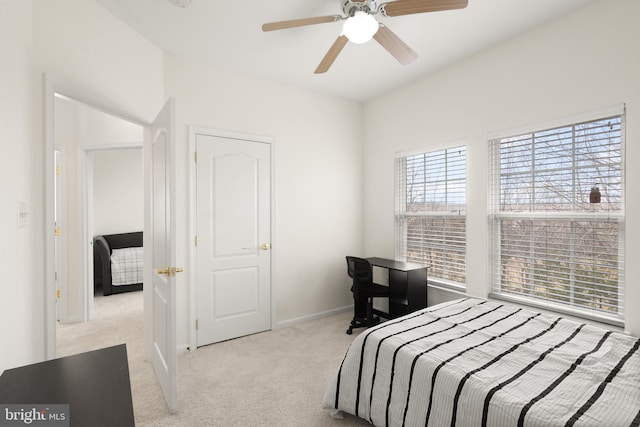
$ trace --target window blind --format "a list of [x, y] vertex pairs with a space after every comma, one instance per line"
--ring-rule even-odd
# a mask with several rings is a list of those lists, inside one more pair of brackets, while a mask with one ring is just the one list
[[[517, 297], [574, 314], [609, 319], [618, 325], [624, 314], [624, 175], [623, 170], [624, 134], [623, 114], [600, 119], [491, 140], [490, 145], [490, 183], [491, 283], [493, 296]], [[591, 192], [600, 193], [600, 203], [591, 203]]]
[[396, 227], [396, 259], [417, 263], [427, 266], [430, 279], [440, 279], [445, 282], [465, 284], [466, 266], [466, 147], [462, 146], [399, 158], [395, 161], [396, 203], [395, 223]]

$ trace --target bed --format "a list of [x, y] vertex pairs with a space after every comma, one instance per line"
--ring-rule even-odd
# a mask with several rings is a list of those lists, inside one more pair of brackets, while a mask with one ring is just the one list
[[334, 417], [346, 412], [362, 418], [377, 426], [484, 426], [491, 427], [514, 426], [587, 426], [600, 427], [639, 426], [640, 419], [640, 339], [564, 318], [535, 312], [499, 302], [466, 298], [437, 305], [379, 325], [364, 331], [353, 340], [337, 372], [326, 389], [323, 405]]
[[107, 296], [113, 294], [143, 290], [143, 232], [130, 232], [115, 234], [94, 236], [94, 289], [102, 288], [103, 295]]

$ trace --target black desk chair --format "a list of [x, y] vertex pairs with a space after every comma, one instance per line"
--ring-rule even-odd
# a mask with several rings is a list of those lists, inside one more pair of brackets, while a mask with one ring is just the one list
[[354, 300], [354, 317], [346, 333], [351, 335], [354, 328], [369, 327], [374, 325], [379, 322], [379, 317], [374, 317], [373, 300], [374, 297], [389, 297], [389, 287], [373, 283], [372, 278], [372, 267], [368, 260], [350, 256], [346, 256], [348, 271], [348, 275], [352, 278], [353, 282], [351, 289]]

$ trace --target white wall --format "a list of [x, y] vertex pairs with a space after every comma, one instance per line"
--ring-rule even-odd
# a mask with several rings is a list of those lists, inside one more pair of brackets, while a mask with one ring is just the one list
[[85, 0], [34, 0], [33, 24], [34, 28], [35, 63], [36, 73], [48, 73], [59, 79], [89, 91], [131, 115], [150, 123], [163, 105], [163, 78], [162, 51], [94, 2]]
[[[94, 208], [94, 235], [116, 233], [143, 230], [143, 169], [142, 154], [143, 127], [105, 113], [89, 106], [67, 98], [57, 97], [55, 101], [55, 148], [60, 151], [64, 162], [62, 175], [65, 180], [66, 190], [65, 207], [68, 225], [76, 228], [75, 232], [80, 233], [84, 206], [79, 206], [76, 199], [81, 191], [88, 191], [84, 186], [92, 184]], [[87, 179], [93, 178], [93, 183], [85, 182], [85, 174]], [[91, 154], [92, 160], [84, 159]]]
[[[74, 0], [53, 1], [35, 0], [33, 10], [35, 69], [38, 75], [46, 73], [59, 81], [85, 93], [100, 104], [115, 107], [119, 112], [143, 121], [150, 121], [161, 107], [163, 98], [163, 76], [162, 51], [92, 1]], [[120, 142], [142, 142], [142, 131], [132, 132], [130, 124], [112, 125], [119, 120], [78, 104], [58, 99], [56, 103], [56, 143], [64, 152], [66, 179], [66, 218], [65, 227], [67, 276], [61, 286], [63, 299], [59, 305], [62, 321], [83, 321], [87, 317], [84, 308], [87, 276], [83, 275], [79, 266], [90, 243], [82, 240], [82, 212], [84, 205], [76, 202], [79, 193], [87, 183], [83, 181], [84, 171], [79, 156], [84, 156], [84, 150], [88, 145], [98, 146]], [[39, 117], [34, 120], [39, 125]]]
[[[0, 333], [2, 340], [0, 351], [0, 370], [41, 360], [45, 357], [44, 334], [43, 185], [42, 112], [42, 72], [50, 73], [67, 82], [72, 82], [116, 104], [130, 114], [149, 121], [160, 108], [163, 100], [163, 73], [162, 52], [93, 2], [84, 0], [0, 0], [0, 83], [2, 90], [0, 101], [1, 144], [4, 150], [0, 167], [3, 200], [0, 219], [5, 244], [1, 245], [0, 261], [6, 276], [0, 285]], [[17, 204], [24, 201], [28, 212], [26, 228], [17, 228]]]
[[427, 149], [461, 139], [468, 147], [467, 289], [470, 295], [486, 296], [488, 291], [487, 204], [487, 135], [494, 132], [562, 119], [623, 103], [627, 106], [626, 150], [627, 178], [626, 198], [626, 328], [633, 333], [640, 336], [640, 311], [634, 309], [640, 299], [640, 265], [636, 262], [640, 257], [640, 189], [635, 183], [640, 182], [640, 169], [634, 166], [640, 159], [640, 42], [640, 28], [637, 24], [640, 8], [638, 0], [600, 0], [579, 11], [455, 65], [440, 72], [368, 103], [365, 108], [365, 246], [370, 255], [393, 256], [394, 247], [393, 208], [393, 158], [400, 152], [416, 148]]
[[144, 197], [142, 149], [126, 149], [122, 150], [103, 150], [94, 152], [93, 157], [94, 235], [142, 231], [144, 223], [143, 206]]
[[[32, 124], [32, 117], [34, 113], [32, 60], [33, 46], [31, 17], [32, 5], [30, 0], [10, 0], [0, 2], [0, 90], [0, 145], [3, 154], [0, 158], [0, 191], [3, 200], [0, 211], [0, 233], [3, 237], [3, 243], [0, 247], [0, 267], [4, 274], [0, 286], [0, 372], [8, 368], [37, 361], [44, 357], [43, 310], [32, 310], [43, 306], [42, 277], [42, 227], [38, 213], [41, 208], [41, 194], [36, 191], [41, 183], [41, 165], [34, 160], [34, 154], [38, 148], [38, 135]], [[17, 221], [18, 202], [24, 202], [28, 213], [25, 228], [18, 228]]]
[[[167, 54], [165, 64], [166, 94], [177, 99], [177, 207], [178, 234], [184, 236], [178, 249], [178, 264], [187, 265], [188, 244], [193, 240], [188, 237], [188, 125], [269, 136], [275, 139], [276, 172], [275, 195], [276, 224], [273, 253], [276, 258], [276, 275], [273, 284], [273, 294], [277, 302], [277, 312], [273, 313], [277, 324], [314, 315], [349, 305], [351, 300], [346, 274], [345, 254], [361, 254], [362, 230], [362, 108], [360, 104], [333, 98], [185, 61]], [[178, 275], [179, 307], [178, 343], [183, 346], [187, 340], [188, 275]]]

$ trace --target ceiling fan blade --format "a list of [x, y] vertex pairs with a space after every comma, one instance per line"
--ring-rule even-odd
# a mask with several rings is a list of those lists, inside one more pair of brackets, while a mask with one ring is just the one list
[[382, 3], [379, 7], [378, 10], [381, 15], [390, 17], [413, 14], [465, 8], [468, 4], [468, 0], [399, 0], [395, 1]]
[[343, 35], [340, 35], [333, 44], [316, 69], [314, 73], [317, 74], [325, 73], [329, 69], [348, 41], [347, 37]]
[[381, 24], [373, 38], [383, 47], [403, 65], [406, 65], [412, 62], [417, 58], [417, 54], [394, 33], [387, 27]]
[[324, 16], [291, 20], [283, 21], [276, 22], [263, 24], [262, 29], [264, 32], [290, 28], [302, 26], [333, 22], [338, 21], [343, 19], [343, 17], [339, 15], [331, 15], [329, 16]]

